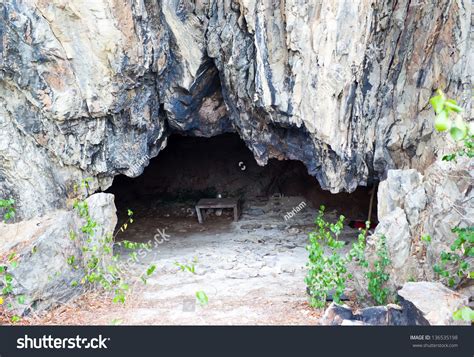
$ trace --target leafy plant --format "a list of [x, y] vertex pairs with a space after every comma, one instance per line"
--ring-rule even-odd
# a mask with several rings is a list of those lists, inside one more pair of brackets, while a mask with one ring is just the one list
[[14, 199], [10, 198], [11, 199], [0, 199], [0, 210], [4, 209], [3, 210], [4, 214], [3, 215], [3, 221], [5, 222], [14, 218], [16, 211], [14, 207], [15, 202]]
[[368, 220], [364, 229], [359, 229], [359, 232], [357, 242], [354, 243], [349, 253], [349, 259], [357, 261], [360, 266], [364, 268], [368, 268], [369, 263], [366, 259], [365, 253], [366, 247], [366, 239], [368, 230], [370, 227], [370, 223]]
[[391, 263], [386, 245], [386, 237], [382, 236], [377, 240], [375, 250], [377, 257], [377, 259], [371, 268], [366, 256], [366, 240], [367, 232], [370, 227], [370, 222], [367, 221], [365, 229], [361, 229], [359, 233], [357, 242], [353, 244], [352, 248], [349, 253], [349, 260], [356, 260], [360, 266], [366, 270], [364, 274], [368, 280], [368, 290], [371, 296], [376, 303], [381, 305], [386, 303], [389, 295], [389, 289], [384, 287], [390, 276], [386, 271], [386, 269]]
[[470, 227], [466, 228], [453, 228], [452, 231], [458, 236], [451, 246], [449, 252], [441, 252], [440, 259], [440, 263], [435, 265], [433, 268], [436, 273], [443, 278], [448, 286], [453, 288], [459, 285], [468, 279], [472, 279], [473, 277], [472, 267], [470, 261], [474, 256], [474, 227]]
[[[346, 257], [342, 256], [339, 252], [344, 245], [344, 242], [338, 239], [340, 233], [343, 227], [344, 216], [340, 216], [336, 223], [330, 223], [324, 220], [324, 213], [325, 207], [321, 206], [315, 222], [317, 226], [317, 230], [309, 234], [309, 245], [306, 247], [309, 253], [308, 272], [305, 281], [307, 285], [310, 296], [310, 304], [314, 307], [324, 307], [327, 297], [332, 290], [333, 294], [333, 301], [339, 302], [344, 291], [346, 280], [351, 277], [348, 273], [346, 265], [348, 261]], [[324, 249], [325, 245], [329, 250], [327, 254]]]
[[460, 309], [454, 312], [453, 317], [454, 320], [459, 320], [471, 322], [474, 322], [474, 310], [467, 306], [465, 306]]
[[[0, 286], [2, 286], [0, 293], [0, 305], [3, 306], [10, 310], [13, 306], [11, 299], [9, 301], [7, 298], [12, 296], [13, 292], [13, 282], [14, 278], [10, 271], [18, 266], [18, 256], [15, 252], [11, 252], [6, 258], [4, 262], [0, 263]], [[17, 296], [17, 302], [20, 304], [24, 304], [26, 299], [24, 295]], [[20, 319], [17, 315], [13, 315], [11, 318], [12, 323], [18, 322]]]
[[[436, 130], [440, 132], [449, 131], [451, 137], [456, 141], [462, 141], [464, 145], [455, 152], [442, 157], [444, 161], [453, 161], [459, 156], [466, 156], [470, 158], [474, 157], [474, 126], [465, 122], [462, 118], [460, 114], [463, 110], [457, 103], [455, 100], [447, 98], [445, 94], [439, 89], [437, 91], [437, 95], [431, 98], [430, 102], [436, 114], [434, 125]], [[455, 118], [451, 119], [452, 114], [455, 114]]]
[[13, 292], [13, 277], [8, 270], [16, 268], [18, 264], [17, 257], [16, 253], [12, 253], [8, 255], [6, 261], [0, 267], [0, 278], [2, 281], [1, 285], [3, 286], [0, 296], [5, 296]]
[[384, 235], [379, 237], [376, 243], [376, 252], [378, 259], [374, 263], [373, 268], [374, 270], [369, 271], [365, 274], [369, 281], [368, 284], [368, 290], [374, 300], [377, 304], [382, 305], [386, 303], [389, 292], [388, 288], [385, 287], [386, 282], [388, 281], [390, 275], [386, 272], [386, 268], [390, 265], [391, 262], [388, 255], [388, 250], [386, 244], [386, 239]]
[[[451, 230], [458, 236], [451, 246], [449, 252], [441, 252], [439, 264], [435, 264], [433, 268], [436, 273], [439, 274], [448, 286], [455, 287], [462, 285], [466, 281], [474, 278], [471, 263], [474, 256], [474, 226], [464, 228], [455, 227]], [[474, 127], [473, 123], [466, 123], [459, 114], [462, 110], [453, 99], [448, 99], [442, 91], [438, 90], [437, 95], [431, 98], [430, 102], [437, 116], [435, 120], [435, 130], [442, 132], [448, 130], [451, 136], [454, 140], [463, 142], [463, 147], [454, 152], [443, 157], [442, 160], [447, 161], [456, 161], [456, 157], [465, 156], [469, 158], [474, 158]], [[473, 322], [472, 311], [469, 307], [465, 307], [453, 313], [454, 319], [462, 319]], [[453, 113], [457, 113], [455, 120], [451, 121], [449, 117]]]
[[142, 274], [141, 279], [145, 285], [147, 282], [147, 278], [151, 276], [155, 271], [156, 269], [156, 265], [152, 264], [154, 265], [149, 266], [145, 272], [146, 273]]
[[[113, 291], [113, 302], [125, 303], [126, 295], [130, 289], [130, 284], [120, 275], [119, 256], [113, 254], [111, 247], [114, 244], [116, 235], [108, 234], [102, 237], [96, 237], [96, 231], [98, 224], [90, 215], [87, 202], [83, 200], [75, 200], [73, 207], [85, 223], [81, 226], [80, 231], [84, 236], [83, 244], [81, 249], [83, 254], [84, 275], [80, 281], [72, 281], [71, 286], [83, 285], [87, 284], [92, 287], [100, 287], [107, 291]], [[117, 243], [132, 251], [128, 254], [133, 261], [138, 261], [137, 249], [150, 249], [150, 243], [139, 243], [126, 241]], [[133, 211], [129, 210], [127, 212], [128, 217], [126, 221], [118, 230], [118, 232], [124, 232], [127, 228], [129, 224], [133, 223]], [[146, 278], [153, 274], [156, 268], [155, 266], [150, 266], [145, 273], [138, 277], [146, 284]], [[74, 256], [67, 257], [67, 263], [74, 269], [79, 269], [78, 259]], [[76, 240], [80, 234], [71, 230], [69, 236], [71, 240]], [[86, 179], [81, 182], [81, 187], [89, 188], [90, 179]]]
[[197, 264], [197, 258], [195, 257], [192, 262], [192, 263], [189, 264], [185, 263], [180, 263], [176, 261], [174, 264], [179, 267], [181, 271], [187, 271], [193, 274], [196, 274], [195, 265], [196, 262]]

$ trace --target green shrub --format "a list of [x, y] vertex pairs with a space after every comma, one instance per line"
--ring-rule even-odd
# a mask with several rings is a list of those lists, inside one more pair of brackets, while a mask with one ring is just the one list
[[[328, 295], [332, 290], [334, 302], [339, 302], [345, 288], [346, 280], [351, 277], [347, 270], [347, 257], [343, 257], [339, 252], [344, 245], [343, 241], [337, 239], [343, 227], [344, 216], [340, 216], [336, 223], [330, 223], [324, 220], [324, 213], [325, 207], [321, 205], [316, 221], [317, 229], [309, 234], [309, 245], [306, 247], [309, 253], [308, 272], [305, 281], [307, 285], [310, 296], [310, 304], [314, 307], [324, 307]], [[324, 252], [324, 247], [329, 248], [329, 253]]]
[[389, 289], [384, 286], [389, 279], [390, 275], [386, 272], [386, 268], [390, 265], [391, 262], [388, 255], [388, 251], [386, 245], [386, 237], [382, 235], [378, 239], [376, 243], [376, 250], [377, 260], [374, 262], [373, 269], [366, 272], [366, 276], [368, 280], [368, 290], [375, 302], [380, 305], [386, 304], [389, 293]]
[[15, 202], [14, 199], [9, 198], [11, 199], [0, 199], [0, 211], [3, 211], [3, 221], [5, 222], [14, 218], [16, 211], [14, 207]]
[[[6, 316], [9, 316], [11, 314], [5, 311], [10, 310], [13, 308], [13, 302], [11, 299], [13, 292], [13, 276], [10, 272], [10, 270], [16, 268], [18, 265], [18, 255], [15, 253], [10, 253], [0, 265], [0, 285], [2, 288], [0, 291], [0, 307], [3, 307]], [[17, 297], [17, 303], [22, 305], [25, 304], [25, 296], [21, 295]], [[11, 315], [10, 320], [13, 324], [20, 320], [20, 317], [16, 315]]]
[[474, 274], [471, 263], [474, 256], [474, 227], [469, 227], [467, 228], [453, 228], [452, 231], [456, 234], [457, 238], [450, 247], [450, 251], [441, 252], [440, 259], [440, 263], [435, 265], [433, 268], [436, 273], [440, 276], [445, 284], [452, 288], [457, 286], [469, 279], [474, 279]]
[[[436, 131], [443, 132], [449, 130], [450, 135], [455, 141], [463, 143], [462, 147], [458, 149], [453, 153], [444, 156], [441, 160], [448, 161], [456, 161], [456, 158], [464, 156], [470, 158], [474, 158], [474, 127], [473, 123], [466, 123], [462, 118], [460, 114], [463, 110], [453, 99], [448, 99], [442, 91], [438, 88], [437, 95], [431, 98], [430, 102], [436, 114], [436, 118], [434, 123]], [[440, 263], [435, 265], [433, 269], [441, 278], [444, 283], [450, 287], [454, 288], [459, 286], [470, 279], [474, 279], [474, 273], [470, 262], [474, 256], [474, 226], [464, 228], [455, 227], [451, 230], [458, 236], [448, 251], [441, 252], [440, 259]], [[469, 307], [465, 307], [453, 313], [454, 319], [463, 319], [469, 321], [473, 320], [472, 311]], [[452, 113], [456, 113], [456, 118], [452, 121], [450, 117]], [[424, 240], [428, 245], [431, 240]]]
[[355, 261], [365, 272], [364, 274], [368, 280], [368, 291], [377, 304], [385, 304], [389, 295], [389, 290], [385, 286], [389, 278], [389, 274], [386, 270], [390, 263], [385, 236], [379, 238], [376, 245], [376, 254], [378, 258], [371, 268], [366, 257], [366, 239], [368, 230], [371, 222], [366, 222], [366, 228], [359, 231], [358, 238], [351, 248], [348, 254], [344, 255], [340, 252], [345, 243], [338, 239], [344, 223], [344, 217], [340, 216], [336, 223], [329, 223], [324, 218], [324, 206], [321, 206], [316, 221], [317, 229], [309, 234], [309, 244], [307, 248], [309, 253], [308, 272], [305, 279], [310, 297], [311, 306], [320, 308], [325, 306], [326, 300], [330, 292], [332, 292], [334, 301], [339, 303], [346, 286], [346, 282], [352, 278], [352, 274], [348, 270], [347, 266], [350, 261]]
[[359, 233], [357, 242], [353, 244], [352, 248], [349, 254], [349, 258], [358, 262], [358, 263], [365, 271], [364, 275], [368, 280], [368, 285], [367, 289], [375, 303], [382, 305], [386, 303], [389, 295], [389, 290], [385, 286], [390, 276], [386, 269], [391, 263], [386, 245], [386, 237], [384, 236], [379, 237], [376, 243], [375, 252], [377, 259], [371, 268], [366, 257], [366, 238], [368, 229], [370, 226], [370, 222], [366, 222], [366, 228], [359, 231]]
[[[124, 303], [126, 299], [126, 295], [130, 290], [130, 283], [123, 278], [119, 261], [119, 255], [113, 255], [111, 247], [115, 241], [115, 237], [111, 234], [107, 234], [102, 237], [96, 237], [96, 230], [98, 223], [92, 219], [89, 213], [89, 208], [86, 201], [82, 200], [75, 200], [73, 207], [85, 222], [80, 229], [80, 233], [74, 231], [70, 232], [70, 239], [75, 240], [82, 233], [84, 237], [82, 248], [84, 275], [80, 281], [72, 281], [70, 286], [84, 285], [86, 284], [93, 288], [99, 287], [107, 291], [113, 291], [113, 302], [119, 302]], [[137, 250], [150, 248], [150, 244], [122, 241], [117, 245], [121, 245], [130, 250], [129, 259], [134, 262], [138, 261]], [[147, 268], [145, 272], [138, 277], [145, 284], [148, 277], [154, 273], [156, 266], [152, 265]], [[129, 210], [127, 212], [128, 216], [127, 221], [119, 228], [118, 232], [123, 232], [127, 229], [128, 225], [134, 222], [133, 217], [133, 211]], [[77, 257], [71, 256], [67, 258], [67, 263], [74, 269], [80, 268]], [[87, 188], [90, 180], [87, 179], [82, 181], [81, 186]]]

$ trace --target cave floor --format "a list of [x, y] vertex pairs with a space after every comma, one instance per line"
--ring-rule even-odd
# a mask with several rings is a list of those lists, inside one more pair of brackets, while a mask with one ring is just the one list
[[[152, 250], [143, 251], [136, 263], [130, 265], [129, 276], [138, 276], [152, 264], [156, 265], [156, 270], [146, 283], [137, 282], [124, 305], [111, 303], [109, 299], [84, 296], [58, 312], [60, 319], [52, 312], [42, 319], [41, 323], [156, 325], [248, 325], [317, 324], [322, 312], [308, 306], [304, 279], [306, 272], [307, 253], [305, 249], [308, 234], [314, 227], [313, 221], [318, 211], [308, 205], [288, 220], [284, 219], [284, 214], [304, 201], [302, 197], [284, 197], [280, 198], [256, 199], [245, 202], [240, 220], [233, 223], [231, 212], [217, 216], [213, 213], [207, 216], [203, 225], [198, 224], [192, 209], [185, 205], [169, 207], [168, 214], [161, 212], [158, 219], [153, 209], [138, 209], [135, 214], [136, 220], [120, 237], [131, 241], [152, 242]], [[203, 291], [208, 297], [208, 304], [202, 307], [195, 298], [197, 291]], [[347, 227], [342, 236], [355, 237], [357, 232]], [[122, 263], [128, 260], [128, 252], [119, 248]], [[194, 267], [194, 273], [179, 268], [176, 263]], [[335, 220], [336, 212], [330, 212], [328, 216]], [[158, 231], [165, 233], [165, 241]], [[182, 213], [180, 217], [175, 217], [178, 211]]]

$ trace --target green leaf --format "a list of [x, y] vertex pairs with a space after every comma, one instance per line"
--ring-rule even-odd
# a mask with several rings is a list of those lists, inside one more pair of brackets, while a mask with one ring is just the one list
[[444, 102], [444, 105], [451, 110], [458, 113], [462, 112], [464, 110], [459, 106], [457, 105], [456, 101], [452, 99], [449, 99]]
[[197, 291], [196, 294], [195, 294], [198, 301], [201, 306], [204, 306], [208, 304], [208, 298], [204, 291]]
[[433, 97], [429, 100], [429, 101], [433, 108], [436, 114], [438, 114], [442, 111], [444, 107], [445, 101], [444, 97], [442, 95], [438, 95]]
[[428, 243], [431, 242], [431, 236], [429, 235], [425, 235], [423, 236], [422, 236], [421, 240]]
[[470, 307], [466, 306], [464, 306], [464, 307], [458, 310], [453, 313], [453, 319], [456, 320], [462, 320], [467, 321], [474, 322], [474, 312]]
[[449, 161], [447, 162], [455, 160], [456, 156], [456, 154], [450, 154], [446, 155], [442, 157], [442, 161]]
[[21, 295], [17, 297], [17, 299], [18, 303], [22, 305], [25, 304], [25, 296]]
[[444, 110], [439, 113], [438, 113], [434, 124], [437, 131], [441, 132], [445, 131], [449, 129], [451, 124], [450, 120], [449, 120], [447, 111], [444, 111]]
[[467, 136], [468, 128], [464, 121], [463, 122], [462, 118], [458, 117], [454, 122], [451, 127], [450, 132], [451, 137], [456, 141], [460, 141], [464, 139]]
[[147, 270], [146, 274], [148, 275], [146, 276], [149, 276], [153, 274], [153, 273], [156, 269], [156, 265], [151, 265]]

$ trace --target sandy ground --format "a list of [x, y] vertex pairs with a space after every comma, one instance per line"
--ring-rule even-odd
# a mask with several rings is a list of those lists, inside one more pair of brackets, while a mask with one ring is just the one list
[[[95, 293], [86, 294], [65, 306], [52, 310], [45, 315], [25, 318], [23, 324], [88, 324], [157, 325], [269, 325], [317, 324], [322, 312], [308, 306], [304, 280], [305, 274], [307, 234], [313, 229], [316, 210], [307, 206], [289, 220], [283, 219], [284, 214], [303, 201], [302, 197], [284, 197], [282, 198], [256, 199], [245, 203], [240, 221], [233, 223], [230, 212], [218, 216], [213, 211], [207, 216], [203, 225], [198, 224], [192, 209], [185, 205], [159, 212], [150, 207], [136, 212], [136, 220], [121, 238], [142, 242], [153, 241], [153, 248], [141, 256], [138, 263], [133, 263], [128, 271], [130, 279], [144, 271], [151, 264], [158, 266], [155, 273], [145, 284], [137, 282], [125, 304], [114, 304], [108, 296]], [[201, 306], [196, 297], [197, 291], [203, 291], [208, 297], [208, 305]], [[194, 273], [180, 270], [176, 263], [194, 266]], [[128, 252], [120, 250], [121, 259], [124, 263], [128, 258]], [[158, 232], [166, 233], [166, 241]]]

